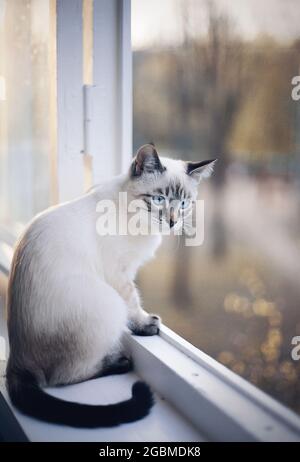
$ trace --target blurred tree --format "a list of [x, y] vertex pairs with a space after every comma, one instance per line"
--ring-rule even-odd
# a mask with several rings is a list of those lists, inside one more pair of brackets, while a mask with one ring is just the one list
[[[213, 2], [208, 3], [208, 32], [206, 40], [190, 39], [188, 29], [190, 11], [188, 7], [188, 2], [184, 2], [181, 16], [183, 21], [184, 39], [181, 52], [177, 59], [177, 96], [178, 112], [182, 118], [182, 125], [184, 133], [189, 134], [191, 130], [189, 125], [191, 112], [200, 121], [204, 115], [206, 119], [207, 137], [207, 157], [220, 159], [213, 177], [213, 182], [215, 193], [214, 205], [212, 245], [213, 253], [216, 257], [223, 256], [226, 250], [226, 235], [225, 220], [223, 214], [222, 199], [226, 168], [228, 163], [227, 139], [233, 124], [235, 114], [239, 108], [245, 84], [243, 69], [243, 47], [241, 41], [234, 35], [232, 24], [228, 17], [218, 13]], [[189, 278], [187, 273], [189, 269], [190, 249], [181, 246], [174, 273], [173, 291], [174, 299], [179, 305], [184, 301], [188, 304], [190, 299], [187, 282]], [[185, 158], [189, 157], [186, 152]]]
[[209, 157], [220, 159], [211, 181], [215, 188], [213, 227], [213, 252], [215, 256], [222, 256], [226, 249], [226, 232], [223, 214], [222, 199], [225, 176], [229, 155], [227, 144], [234, 120], [246, 92], [247, 75], [245, 71], [244, 60], [244, 44], [234, 33], [234, 26], [230, 18], [217, 11], [214, 2], [208, 2], [208, 31], [206, 40], [193, 42], [194, 56], [194, 62], [197, 68], [195, 77], [201, 73], [205, 76], [201, 90], [197, 89], [198, 97], [193, 98], [196, 105], [200, 98], [200, 110], [206, 115], [208, 122], [208, 137], [207, 148]]
[[[174, 76], [173, 85], [176, 87], [172, 90], [177, 96], [176, 100], [177, 104], [177, 113], [179, 117], [181, 130], [181, 156], [184, 160], [189, 158], [189, 151], [191, 140], [190, 119], [191, 109], [193, 105], [191, 98], [192, 94], [191, 90], [192, 86], [191, 77], [193, 77], [191, 70], [191, 49], [188, 31], [189, 13], [188, 2], [181, 4], [182, 9], [181, 14], [183, 29], [183, 42], [180, 55], [175, 56], [175, 66], [176, 72]], [[172, 290], [173, 298], [178, 307], [184, 308], [191, 303], [191, 297], [189, 283], [190, 279], [189, 274], [191, 267], [190, 263], [191, 255], [191, 249], [185, 246], [184, 236], [179, 236], [179, 242], [178, 253], [174, 267], [173, 286]]]

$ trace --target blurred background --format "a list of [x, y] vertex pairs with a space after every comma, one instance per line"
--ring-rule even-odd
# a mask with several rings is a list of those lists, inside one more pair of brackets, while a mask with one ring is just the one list
[[51, 104], [50, 79], [54, 71], [50, 66], [49, 13], [49, 0], [0, 0], [0, 224], [9, 227], [17, 227], [19, 223], [25, 223], [29, 220], [38, 212], [46, 208], [53, 201], [51, 195], [54, 176], [51, 167], [51, 139], [50, 112]]
[[[15, 236], [19, 235], [24, 225], [36, 214], [55, 202], [54, 192], [56, 175], [54, 169], [55, 165], [52, 150], [54, 144], [52, 132], [50, 113], [55, 100], [51, 89], [50, 80], [54, 78], [55, 70], [51, 65], [50, 23], [49, 19], [50, 7], [49, 0], [0, 0], [0, 257], [7, 261], [10, 255], [10, 250], [7, 244], [13, 245]], [[5, 318], [3, 307], [7, 280], [1, 271], [0, 264], [0, 335], [6, 337]]]
[[[138, 281], [146, 309], [161, 314], [166, 325], [237, 373], [300, 413], [300, 362], [291, 360], [292, 338], [300, 333], [300, 103], [291, 98], [291, 79], [300, 73], [300, 0], [143, 0], [132, 0], [132, 27], [134, 96], [134, 150], [144, 142], [154, 141], [162, 155], [189, 160], [219, 158], [214, 175], [199, 186], [199, 198], [205, 200], [205, 240], [201, 247], [185, 247], [180, 237], [166, 239], [156, 258], [142, 270]], [[51, 119], [54, 96], [50, 82], [56, 77], [51, 57], [53, 51], [50, 38], [49, 0], [0, 0], [0, 230], [19, 228], [37, 213], [55, 202], [56, 170]], [[3, 283], [0, 275], [0, 302]]]
[[214, 175], [200, 185], [198, 197], [205, 200], [205, 238], [202, 247], [185, 247], [180, 238], [166, 239], [156, 258], [142, 270], [138, 281], [146, 308], [161, 315], [166, 325], [235, 372], [300, 413], [300, 363], [291, 359], [291, 338], [300, 334], [300, 103], [291, 98], [293, 76], [300, 75], [300, 4], [298, 0], [265, 0], [214, 1], [198, 0], [132, 0], [133, 11], [134, 148], [152, 139], [162, 155], [189, 160], [219, 158]]

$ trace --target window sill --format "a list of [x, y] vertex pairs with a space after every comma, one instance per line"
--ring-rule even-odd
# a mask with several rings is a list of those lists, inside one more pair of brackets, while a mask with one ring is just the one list
[[[0, 410], [1, 422], [6, 421], [5, 430], [1, 429], [0, 436], [5, 431], [4, 437], [9, 440], [54, 441], [300, 441], [300, 418], [291, 411], [190, 344], [165, 326], [162, 326], [160, 335], [151, 337], [126, 336], [126, 347], [133, 358], [136, 372], [120, 376], [107, 377], [61, 388], [49, 389], [49, 393], [67, 400], [81, 401], [92, 404], [114, 402], [128, 398], [132, 383], [139, 378], [150, 384], [156, 395], [156, 403], [150, 415], [141, 421], [110, 429], [85, 430], [58, 426], [41, 422], [21, 414], [10, 404], [3, 382], [0, 382]], [[8, 272], [9, 265], [5, 265]]]
[[[11, 422], [9, 432], [7, 428], [5, 438], [16, 441], [27, 440], [34, 442], [48, 442], [77, 441], [84, 442], [95, 441], [99, 442], [168, 441], [205, 441], [204, 436], [172, 406], [155, 393], [155, 404], [149, 416], [140, 421], [112, 428], [82, 429], [60, 426], [41, 422], [21, 414], [10, 403], [6, 391], [2, 385], [0, 399], [0, 416], [2, 399], [2, 407], [8, 405], [4, 419]], [[125, 374], [125, 375], [106, 377], [70, 386], [46, 390], [51, 394], [63, 399], [92, 404], [104, 404], [127, 399], [130, 395], [132, 384], [140, 378], [135, 373]], [[3, 415], [0, 420], [3, 422]]]
[[300, 419], [296, 414], [195, 347], [165, 326], [162, 326], [160, 336], [152, 337], [127, 337], [127, 345], [132, 354], [138, 374], [154, 388], [159, 394], [165, 398], [210, 441], [300, 441]]
[[2, 408], [8, 404], [11, 412], [6, 411], [5, 417], [10, 417], [10, 431], [14, 420], [14, 434], [21, 436], [20, 426], [29, 441], [191, 441], [300, 441], [300, 420], [295, 414], [194, 347], [163, 325], [160, 336], [148, 337], [127, 336], [126, 345], [132, 355], [136, 368], [136, 372], [120, 376], [106, 377], [67, 387], [48, 389], [49, 393], [61, 398], [94, 404], [113, 402], [127, 398], [132, 384], [136, 379], [141, 378], [149, 383], [155, 392], [156, 403], [150, 415], [141, 421], [115, 428], [90, 430], [69, 428], [40, 422], [21, 414], [11, 406], [3, 385], [1, 389]]

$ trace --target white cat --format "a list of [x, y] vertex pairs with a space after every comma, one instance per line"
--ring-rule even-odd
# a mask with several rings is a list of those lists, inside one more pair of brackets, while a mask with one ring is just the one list
[[131, 214], [123, 210], [119, 198], [119, 192], [127, 193], [128, 202], [139, 199], [142, 220], [151, 218], [150, 223], [158, 226], [181, 227], [183, 210], [196, 200], [199, 179], [211, 173], [214, 160], [191, 163], [159, 157], [154, 146], [149, 143], [139, 149], [128, 174], [118, 176], [94, 188], [83, 197], [50, 209], [37, 216], [28, 227], [16, 248], [9, 281], [8, 300], [8, 322], [10, 353], [7, 370], [7, 386], [11, 400], [22, 412], [45, 421], [81, 427], [112, 426], [142, 418], [148, 413], [153, 403], [152, 394], [146, 384], [138, 381], [133, 387], [131, 400], [106, 406], [93, 406], [62, 401], [45, 393], [41, 387], [74, 383], [105, 375], [127, 372], [132, 368], [131, 361], [122, 352], [122, 336], [127, 327], [136, 335], [153, 335], [159, 332], [160, 318], [143, 310], [134, 281], [138, 268], [153, 256], [161, 241], [161, 236], [156, 233], [145, 235], [99, 235], [96, 226], [98, 217], [97, 204], [103, 199], [113, 201], [118, 211], [129, 220]]

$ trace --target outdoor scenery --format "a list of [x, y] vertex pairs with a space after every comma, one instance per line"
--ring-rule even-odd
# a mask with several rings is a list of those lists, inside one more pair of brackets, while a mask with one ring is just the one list
[[161, 154], [189, 160], [219, 159], [213, 177], [200, 185], [198, 197], [205, 200], [205, 240], [201, 247], [185, 247], [180, 237], [166, 238], [157, 258], [142, 270], [138, 283], [147, 309], [160, 314], [165, 324], [232, 370], [300, 413], [300, 362], [292, 359], [292, 338], [300, 333], [300, 102], [292, 98], [292, 78], [300, 74], [300, 4], [297, 0], [284, 2], [273, 0], [264, 2], [244, 0], [238, 2], [194, 0], [155, 2], [133, 0], [134, 148], [153, 140]]

